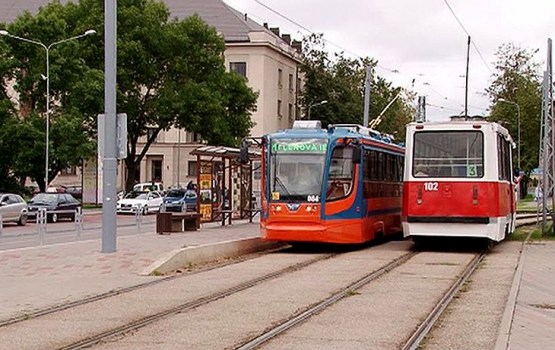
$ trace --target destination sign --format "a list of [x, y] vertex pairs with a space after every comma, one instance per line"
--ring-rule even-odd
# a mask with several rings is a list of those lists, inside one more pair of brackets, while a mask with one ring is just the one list
[[272, 145], [271, 150], [273, 154], [282, 153], [325, 153], [327, 149], [327, 140], [317, 139], [307, 139], [303, 140], [272, 140]]

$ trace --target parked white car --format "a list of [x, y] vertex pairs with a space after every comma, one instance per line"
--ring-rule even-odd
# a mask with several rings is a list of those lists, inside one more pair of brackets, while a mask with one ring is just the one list
[[163, 193], [164, 189], [163, 184], [159, 182], [146, 182], [148, 183], [143, 183], [135, 184], [133, 188], [133, 191], [145, 192], [146, 191], [157, 191], [161, 193]]
[[144, 215], [148, 214], [150, 212], [158, 212], [163, 200], [163, 196], [159, 192], [155, 191], [147, 192], [132, 191], [127, 193], [123, 199], [117, 201], [116, 205], [116, 209], [117, 213], [135, 213], [138, 211]]
[[28, 207], [27, 203], [23, 199], [23, 198], [16, 194], [4, 193], [0, 193], [0, 215], [3, 222], [16, 222], [17, 224], [22, 226], [26, 224], [28, 216]]

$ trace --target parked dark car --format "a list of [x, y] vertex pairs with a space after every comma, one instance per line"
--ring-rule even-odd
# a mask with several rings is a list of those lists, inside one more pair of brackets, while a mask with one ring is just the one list
[[47, 212], [47, 221], [54, 223], [63, 218], [67, 218], [74, 222], [76, 209], [81, 207], [81, 203], [70, 194], [66, 193], [39, 193], [30, 200], [28, 204], [29, 210], [29, 218], [36, 219], [37, 213], [40, 208], [46, 208]]
[[28, 216], [28, 208], [27, 204], [22, 197], [16, 194], [8, 193], [0, 193], [0, 214], [2, 222], [16, 222], [18, 225], [22, 226], [26, 224]]
[[70, 194], [75, 198], [79, 200], [82, 199], [82, 186], [67, 186], [65, 190], [65, 192]]
[[197, 211], [197, 195], [195, 191], [188, 190], [182, 189], [173, 189], [168, 191], [163, 200], [163, 204], [166, 211], [174, 212], [191, 211]]

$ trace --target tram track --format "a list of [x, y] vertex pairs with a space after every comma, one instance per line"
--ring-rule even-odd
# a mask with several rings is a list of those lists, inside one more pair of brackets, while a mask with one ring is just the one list
[[430, 312], [424, 320], [417, 328], [414, 333], [410, 336], [402, 348], [404, 350], [414, 350], [418, 349], [422, 342], [432, 329], [439, 318], [462, 287], [478, 267], [487, 254], [488, 250], [483, 250], [483, 251], [475, 255], [464, 271], [442, 297], [436, 305]]
[[328, 254], [300, 263], [285, 268], [248, 281], [220, 291], [215, 292], [206, 296], [178, 305], [172, 308], [161, 311], [128, 323], [83, 339], [58, 349], [63, 350], [84, 349], [98, 344], [106, 340], [138, 329], [152, 324], [169, 316], [181, 313], [235, 294], [258, 285], [262, 283], [305, 268], [309, 266], [325, 260], [330, 259], [338, 255], [337, 253]]
[[180, 278], [184, 278], [192, 275], [202, 273], [227, 266], [239, 263], [258, 255], [282, 251], [280, 250], [287, 249], [283, 247], [266, 251], [262, 253], [250, 254], [244, 257], [236, 258], [231, 261], [224, 262], [202, 267], [196, 270], [185, 273], [172, 275], [159, 278], [159, 279], [113, 290], [77, 300], [48, 307], [42, 309], [6, 319], [0, 321], [0, 329], [7, 326], [26, 321], [53, 314], [95, 302], [102, 301], [107, 299], [147, 288], [160, 284], [169, 282]]
[[[216, 290], [212, 293], [198, 296], [188, 301], [166, 306], [159, 311], [148, 311], [148, 306], [145, 306], [143, 311], [139, 317], [128, 316], [124, 314], [119, 326], [111, 326], [106, 330], [90, 330], [91, 336], [76, 340], [71, 334], [56, 336], [56, 345], [51, 348], [70, 349], [78, 349], [87, 348], [101, 342], [106, 339], [140, 328], [172, 315], [187, 311], [232, 295], [279, 277], [305, 268], [309, 266], [332, 258], [342, 253], [333, 252], [316, 256], [304, 261], [298, 262], [282, 268], [231, 286], [227, 288]], [[0, 328], [0, 332], [11, 332], [10, 326], [18, 326], [22, 329], [29, 328], [26, 323], [36, 321], [40, 323], [47, 316], [59, 320], [65, 319], [63, 312], [80, 313], [83, 306], [97, 302], [101, 302], [117, 296], [121, 296], [165, 282], [169, 282], [193, 274], [186, 274], [177, 276], [170, 276], [164, 279], [149, 282], [139, 285], [64, 304], [38, 311], [32, 314], [21, 316], [4, 321]], [[236, 264], [241, 261], [235, 261], [228, 264], [215, 266], [195, 272], [194, 274], [218, 269], [228, 265]], [[101, 310], [107, 307], [100, 304], [92, 307]]]
[[236, 347], [237, 350], [247, 350], [254, 349], [301, 323], [305, 321], [312, 316], [319, 313], [323, 310], [335, 303], [348, 296], [355, 291], [394, 269], [403, 264], [420, 253], [416, 251], [410, 251], [377, 270], [370, 273], [331, 296], [319, 302], [300, 313], [286, 320], [278, 325], [267, 330], [262, 334]]

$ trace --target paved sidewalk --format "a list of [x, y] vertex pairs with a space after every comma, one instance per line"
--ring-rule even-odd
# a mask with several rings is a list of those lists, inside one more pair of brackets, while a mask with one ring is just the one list
[[0, 251], [0, 320], [6, 319], [62, 303], [149, 281], [161, 277], [147, 276], [140, 276], [139, 272], [146, 268], [161, 256], [173, 250], [187, 246], [194, 246], [259, 236], [259, 224], [236, 220], [232, 226], [221, 227], [215, 223], [203, 224], [201, 230], [167, 235], [159, 235], [155, 233], [144, 233], [128, 236], [119, 237], [117, 241], [117, 252], [109, 254], [101, 254], [101, 239], [66, 243], [56, 245]]
[[520, 263], [522, 267], [522, 272], [519, 291], [516, 297], [516, 303], [509, 335], [508, 349], [542, 350], [555, 348], [555, 241], [542, 241], [534, 242], [525, 245]]

